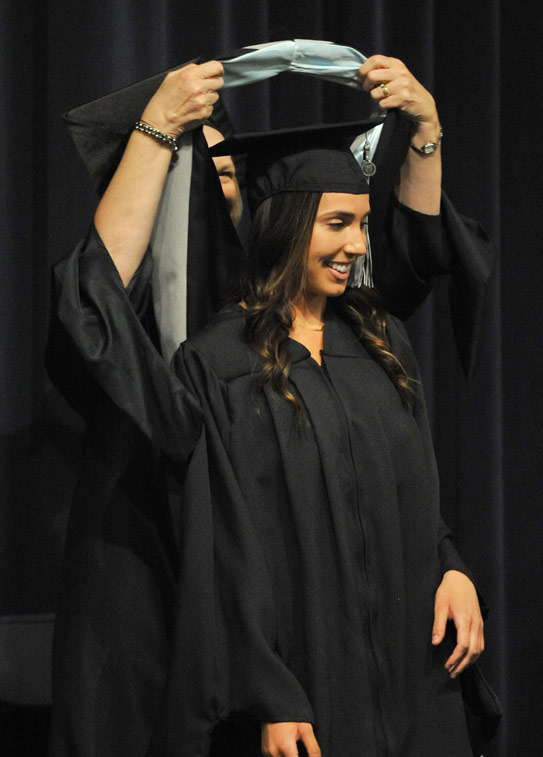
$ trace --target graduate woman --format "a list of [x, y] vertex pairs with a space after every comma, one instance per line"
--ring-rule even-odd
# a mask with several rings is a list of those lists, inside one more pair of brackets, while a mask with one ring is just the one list
[[[170, 157], [167, 139], [137, 130], [131, 138], [124, 158], [95, 215], [96, 231], [56, 269], [59, 318], [74, 353], [72, 398], [90, 422], [87, 456], [70, 524], [61, 611], [57, 633], [52, 753], [56, 755], [258, 755], [298, 755], [303, 747], [310, 756], [468, 757], [471, 753], [458, 678], [483, 650], [483, 625], [476, 592], [440, 518], [436, 469], [416, 366], [405, 332], [369, 289], [347, 286], [366, 255], [371, 201], [368, 183], [347, 146], [363, 125], [228, 143], [222, 150], [249, 152], [249, 199], [254, 219], [240, 298], [176, 353], [170, 372], [153, 348], [124, 292], [146, 251]], [[384, 107], [403, 107], [414, 119], [413, 145], [433, 144], [426, 157], [413, 149], [403, 169], [400, 199], [427, 213], [439, 212], [439, 129], [433, 101], [398, 61], [379, 57], [369, 60], [361, 74]], [[221, 64], [212, 61], [169, 76], [141, 118], [166, 136], [196, 126], [209, 116], [221, 84]]]

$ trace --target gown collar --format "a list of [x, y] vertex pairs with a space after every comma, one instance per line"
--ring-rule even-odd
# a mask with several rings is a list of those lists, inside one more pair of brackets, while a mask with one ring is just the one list
[[[333, 300], [328, 300], [324, 316], [325, 323], [323, 333], [323, 357], [343, 357], [372, 359], [349, 325], [338, 312]], [[296, 340], [289, 338], [289, 348], [292, 364], [298, 363], [311, 357], [310, 351], [306, 347]]]

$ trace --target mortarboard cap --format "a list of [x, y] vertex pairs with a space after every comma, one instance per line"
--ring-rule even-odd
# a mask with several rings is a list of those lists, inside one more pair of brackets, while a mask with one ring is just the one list
[[342, 192], [360, 194], [369, 192], [369, 184], [350, 148], [355, 137], [382, 123], [384, 119], [377, 119], [330, 125], [318, 125], [234, 136], [212, 147], [211, 155], [236, 155], [242, 153], [247, 155], [246, 181], [249, 206], [253, 213], [260, 203], [268, 197], [282, 192], [299, 191]]

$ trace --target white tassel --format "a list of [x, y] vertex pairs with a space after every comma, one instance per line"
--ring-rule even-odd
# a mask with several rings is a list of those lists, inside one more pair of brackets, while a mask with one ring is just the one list
[[372, 261], [370, 237], [368, 229], [367, 234], [367, 246], [366, 253], [357, 257], [352, 266], [350, 275], [347, 286], [360, 288], [362, 285], [372, 289], [374, 285], [373, 280]]

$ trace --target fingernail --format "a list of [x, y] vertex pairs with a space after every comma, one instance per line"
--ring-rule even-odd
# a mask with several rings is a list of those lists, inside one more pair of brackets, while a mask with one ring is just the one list
[[432, 642], [434, 643], [438, 641], [439, 639], [439, 635], [436, 634], [432, 636]]

